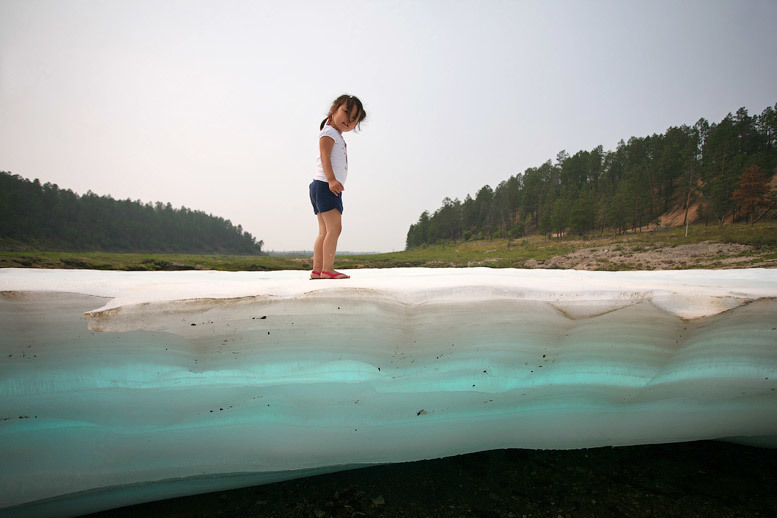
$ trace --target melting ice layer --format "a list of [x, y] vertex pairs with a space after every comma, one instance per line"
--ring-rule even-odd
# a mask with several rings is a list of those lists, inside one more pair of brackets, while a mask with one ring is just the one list
[[577, 448], [730, 438], [777, 446], [777, 270], [628, 272], [456, 269], [357, 270], [348, 281], [308, 281], [305, 273], [124, 272], [0, 270], [0, 516], [72, 515], [162, 498], [262, 483], [361, 465], [424, 459], [498, 448]]

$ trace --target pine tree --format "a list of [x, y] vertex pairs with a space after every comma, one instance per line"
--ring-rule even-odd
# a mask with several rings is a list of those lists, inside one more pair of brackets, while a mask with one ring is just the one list
[[756, 213], [760, 207], [767, 207], [767, 211], [771, 209], [771, 200], [769, 196], [770, 189], [768, 185], [769, 181], [764, 172], [762, 172], [757, 164], [746, 169], [739, 178], [738, 187], [733, 193], [731, 198], [747, 217], [749, 222], [752, 224], [756, 221]]

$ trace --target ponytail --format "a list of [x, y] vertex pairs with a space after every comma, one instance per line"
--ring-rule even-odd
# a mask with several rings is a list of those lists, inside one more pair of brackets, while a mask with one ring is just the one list
[[327, 122], [328, 121], [328, 117], [323, 119], [320, 125], [320, 130], [323, 130], [323, 128]]

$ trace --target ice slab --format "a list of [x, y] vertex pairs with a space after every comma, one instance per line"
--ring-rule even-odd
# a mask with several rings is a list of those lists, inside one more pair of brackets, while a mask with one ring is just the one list
[[348, 281], [308, 281], [306, 272], [116, 272], [6, 269], [0, 271], [0, 516], [56, 516], [78, 514], [155, 499], [271, 481], [355, 466], [423, 459], [498, 448], [577, 448], [730, 438], [777, 446], [777, 269], [599, 272], [476, 268], [357, 270]]

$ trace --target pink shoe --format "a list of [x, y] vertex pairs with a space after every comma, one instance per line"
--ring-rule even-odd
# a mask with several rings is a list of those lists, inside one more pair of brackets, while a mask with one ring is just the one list
[[322, 270], [320, 273], [320, 279], [347, 279], [351, 277], [341, 272], [334, 271], [336, 272], [330, 272]]
[[319, 280], [323, 277], [321, 277], [321, 272], [319, 272], [314, 270], [311, 272], [310, 279], [311, 280]]

